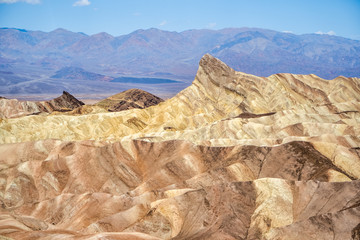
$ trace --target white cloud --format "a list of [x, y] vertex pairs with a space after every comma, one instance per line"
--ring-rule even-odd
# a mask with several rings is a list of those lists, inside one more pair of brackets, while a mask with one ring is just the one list
[[285, 31], [281, 31], [284, 33], [294, 33], [291, 31], [283, 30]]
[[74, 6], [87, 6], [91, 4], [92, 3], [88, 0], [80, 0], [76, 1], [73, 5]]
[[208, 28], [212, 29], [216, 27], [217, 24], [213, 22], [214, 23], [210, 23], [207, 25], [207, 29]]
[[163, 26], [167, 24], [167, 21], [166, 20], [162, 21], [159, 25], [159, 26]]
[[10, 4], [20, 2], [25, 2], [31, 4], [39, 4], [42, 2], [39, 0], [0, 0], [0, 3], [6, 3]]
[[332, 30], [331, 30], [327, 32], [318, 31], [314, 33], [317, 34], [324, 35], [322, 34], [331, 35], [336, 35], [336, 33]]

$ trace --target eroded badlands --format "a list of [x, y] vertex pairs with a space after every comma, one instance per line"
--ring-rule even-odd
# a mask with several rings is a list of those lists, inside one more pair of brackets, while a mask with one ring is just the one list
[[4, 117], [0, 120], [0, 236], [14, 239], [360, 239], [360, 79], [339, 77], [332, 80], [324, 80], [312, 75], [277, 74], [265, 78], [234, 71], [216, 58], [206, 54], [200, 61], [198, 72], [192, 85], [172, 98], [152, 107], [115, 112], [107, 112], [95, 106], [87, 106], [89, 111], [74, 110], [70, 114], [61, 112], [10, 118]]

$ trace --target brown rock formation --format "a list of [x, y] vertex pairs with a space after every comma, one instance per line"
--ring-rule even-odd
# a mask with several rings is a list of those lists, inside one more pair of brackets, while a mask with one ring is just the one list
[[143, 109], [152, 106], [156, 105], [163, 101], [162, 99], [152, 94], [142, 90], [138, 89], [130, 89], [123, 92], [119, 93], [99, 102], [96, 105], [107, 109], [111, 112], [116, 112], [136, 108]]
[[[311, 144], [302, 142], [293, 142], [275, 147], [236, 146], [232, 147], [206, 147], [180, 141], [153, 143], [141, 141], [130, 141], [127, 147], [119, 143], [109, 144], [90, 141], [68, 142], [47, 140], [45, 141], [1, 145], [0, 150], [3, 167], [1, 180], [2, 198], [2, 216], [11, 224], [0, 228], [0, 233], [6, 233], [6, 229], [11, 229], [6, 236], [16, 238], [23, 235], [22, 231], [27, 230], [40, 231], [45, 236], [71, 231], [74, 235], [84, 236], [101, 232], [140, 232], [164, 239], [174, 238], [185, 239], [235, 239], [240, 237], [247, 239], [259, 239], [262, 235], [269, 240], [287, 233], [290, 239], [292, 231], [299, 231], [304, 227], [322, 230], [315, 239], [325, 239], [334, 233], [339, 238], [348, 239], [360, 216], [358, 204], [360, 200], [360, 182], [350, 180], [356, 178], [335, 166], [330, 159], [316, 151]], [[353, 152], [353, 159], [360, 162], [360, 157]], [[35, 234], [26, 231], [25, 237]], [[17, 226], [23, 226], [19, 234]], [[322, 216], [327, 218], [325, 223]]]
[[85, 104], [64, 90], [63, 93], [60, 97], [53, 99], [49, 101], [41, 101], [37, 102], [33, 101], [20, 101], [13, 99], [0, 98], [0, 118], [14, 118], [18, 117], [43, 113], [50, 113], [56, 111], [63, 112], [72, 110]]
[[59, 97], [51, 100], [47, 102], [46, 103], [50, 105], [50, 106], [51, 107], [46, 109], [50, 112], [55, 111], [67, 111], [72, 110], [83, 105], [84, 105], [84, 103], [80, 101], [66, 91], [63, 91], [63, 94]]
[[0, 236], [15, 239], [322, 239], [358, 239], [360, 230], [360, 83], [358, 78], [338, 78], [327, 82], [312, 75], [279, 74], [264, 78], [237, 72], [207, 54], [201, 61], [198, 73], [192, 85], [164, 103], [144, 109], [131, 109], [126, 111], [72, 116], [66, 115], [29, 116], [13, 119], [3, 119], [0, 124]]

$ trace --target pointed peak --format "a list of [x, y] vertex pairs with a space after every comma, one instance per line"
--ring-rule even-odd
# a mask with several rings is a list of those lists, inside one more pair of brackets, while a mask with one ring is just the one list
[[210, 72], [216, 71], [217, 72], [233, 72], [235, 71], [219, 59], [214, 57], [211, 55], [207, 53], [202, 57], [200, 61], [199, 66], [203, 68], [205, 71]]
[[211, 55], [212, 54], [206, 53], [201, 59], [200, 61], [206, 61], [204, 62], [210, 61], [217, 60], [221, 62], [222, 61], [218, 59]]
[[51, 102], [56, 102], [56, 103], [61, 105], [61, 104], [67, 107], [72, 109], [79, 106], [83, 105], [85, 104], [81, 101], [80, 101], [71, 94], [68, 92], [64, 90], [62, 95], [50, 101]]
[[93, 35], [91, 35], [91, 37], [103, 39], [110, 39], [114, 38], [113, 36], [105, 32], [101, 32]]
[[[229, 83], [233, 80], [235, 75], [235, 71], [220, 60], [216, 58], [209, 54], [205, 54], [200, 61], [198, 70], [195, 79], [197, 81], [206, 89], [210, 92], [222, 85]], [[216, 88], [210, 87], [214, 85], [217, 86]], [[214, 92], [210, 94], [215, 94]]]
[[208, 53], [207, 53], [201, 58], [200, 63], [200, 64], [203, 63], [214, 62], [216, 62], [227, 65], [224, 63], [219, 59], [215, 57]]

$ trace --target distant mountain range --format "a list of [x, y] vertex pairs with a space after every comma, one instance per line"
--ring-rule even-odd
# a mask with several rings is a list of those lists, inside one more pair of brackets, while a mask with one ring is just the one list
[[102, 81], [109, 81], [113, 80], [113, 78], [99, 74], [86, 71], [84, 69], [77, 67], [64, 67], [59, 70], [54, 74], [56, 75], [51, 76], [52, 78], [67, 79], [89, 80]]
[[[101, 33], [89, 36], [82, 33], [75, 33], [61, 28], [48, 33], [39, 31], [29, 31], [22, 29], [0, 28], [0, 82], [3, 86], [0, 91], [3, 95], [7, 93], [18, 94], [49, 92], [53, 92], [65, 90], [73, 92], [107, 92], [113, 89], [115, 93], [135, 86], [127, 86], [128, 81], [114, 84], [107, 81], [118, 78], [165, 79], [164, 84], [171, 84], [172, 79], [177, 86], [164, 85], [165, 91], [176, 91], [189, 85], [195, 76], [199, 60], [204, 54], [209, 53], [223, 61], [227, 62], [231, 67], [238, 71], [264, 76], [278, 73], [315, 74], [326, 79], [332, 79], [340, 75], [348, 77], [360, 77], [360, 41], [348, 39], [336, 36], [313, 34], [298, 35], [270, 30], [253, 28], [236, 28], [217, 30], [190, 30], [182, 32], [172, 32], [156, 29], [138, 30], [126, 35], [115, 37], [105, 33]], [[133, 84], [143, 84], [143, 80], [129, 82]], [[81, 88], [83, 81], [89, 81], [85, 87]], [[77, 81], [74, 85], [68, 81]], [[153, 93], [153, 89], [144, 89]]]

